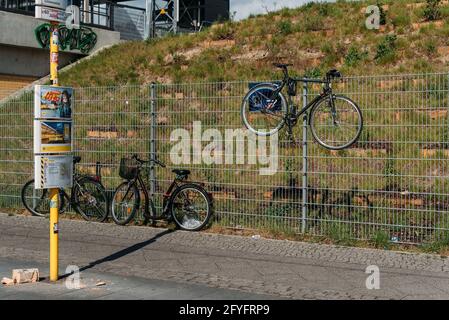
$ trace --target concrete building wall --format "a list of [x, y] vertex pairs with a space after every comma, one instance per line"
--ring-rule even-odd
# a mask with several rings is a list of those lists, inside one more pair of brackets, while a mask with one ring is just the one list
[[[45, 76], [49, 73], [49, 54], [48, 50], [33, 48], [4, 45], [0, 44], [0, 74], [4, 74], [35, 77], [39, 78]], [[62, 67], [68, 65], [68, 64], [77, 60], [84, 55], [75, 54], [68, 52], [62, 52], [59, 56], [59, 65]]]
[[[0, 11], [0, 41], [0, 74], [7, 74], [24, 76], [41, 77], [49, 74], [49, 55], [48, 50], [41, 49], [36, 39], [34, 33], [34, 29], [46, 21], [38, 20], [31, 16], [22, 15], [3, 11]], [[114, 44], [120, 42], [120, 35], [118, 32], [96, 28], [91, 28], [97, 35], [97, 42], [91, 53], [104, 46]], [[78, 51], [61, 51], [60, 58], [60, 66], [62, 67], [84, 56]]]

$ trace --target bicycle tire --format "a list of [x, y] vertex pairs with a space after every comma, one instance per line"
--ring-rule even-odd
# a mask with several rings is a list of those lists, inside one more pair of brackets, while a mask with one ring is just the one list
[[[116, 189], [112, 198], [111, 205], [111, 215], [115, 223], [119, 225], [126, 225], [134, 218], [136, 213], [140, 206], [140, 194], [137, 186], [134, 182], [130, 185], [131, 182], [125, 181], [119, 185]], [[135, 200], [132, 207], [128, 208], [128, 205], [126, 208], [127, 212], [130, 208], [129, 215], [126, 219], [121, 220], [117, 211], [115, 208], [116, 202], [116, 198], [122, 187], [127, 187], [131, 188], [127, 191], [131, 191], [134, 196]]]
[[[284, 95], [280, 92], [278, 94], [281, 100], [280, 105], [282, 117], [278, 124], [274, 128], [270, 130], [260, 129], [254, 128], [254, 123], [253, 126], [250, 122], [250, 117], [247, 113], [247, 111], [250, 112], [251, 105], [249, 100], [256, 92], [264, 90], [274, 91], [278, 89], [277, 85], [270, 83], [264, 83], [255, 86], [247, 93], [242, 102], [241, 109], [241, 116], [243, 123], [247, 129], [259, 136], [270, 136], [280, 131], [285, 125], [285, 121], [287, 114], [287, 101]], [[264, 118], [268, 120], [268, 115]], [[265, 98], [267, 96], [262, 94]], [[258, 118], [263, 118], [262, 116]]]
[[[105, 188], [102, 184], [93, 179], [88, 177], [83, 177], [85, 178], [80, 179], [73, 189], [72, 188], [74, 203], [74, 207], [75, 211], [81, 215], [86, 221], [90, 221], [103, 222], [107, 219], [109, 211], [109, 203]], [[90, 184], [94, 186], [95, 194], [92, 194], [92, 191], [88, 189], [84, 190], [90, 193], [88, 194], [94, 198], [89, 197], [86, 201], [89, 201], [88, 205], [93, 206], [95, 210], [101, 214], [95, 216], [99, 218], [91, 218], [94, 216], [84, 211], [87, 211], [81, 207], [81, 197], [85, 198], [89, 195], [82, 195], [79, 186], [85, 184]], [[100, 211], [100, 207], [96, 204], [101, 204], [101, 206], [104, 206], [104, 210]]]
[[363, 116], [361, 111], [358, 105], [348, 97], [340, 95], [333, 95], [333, 99], [343, 101], [349, 104], [356, 112], [358, 119], [357, 127], [357, 131], [353, 134], [351, 138], [346, 140], [343, 144], [339, 145], [332, 145], [322, 140], [325, 140], [317, 133], [317, 129], [315, 127], [315, 121], [318, 116], [316, 113], [329, 98], [331, 96], [329, 95], [324, 97], [313, 106], [310, 114], [309, 125], [313, 136], [316, 142], [326, 149], [333, 150], [341, 150], [346, 149], [350, 147], [357, 142], [363, 129]]
[[[183, 230], [192, 231], [198, 231], [204, 228], [209, 222], [213, 212], [213, 203], [208, 193], [205, 189], [198, 185], [193, 183], [189, 183], [181, 186], [175, 190], [170, 198], [170, 214], [173, 220], [178, 227]], [[207, 212], [205, 217], [200, 223], [195, 225], [196, 226], [189, 227], [184, 223], [180, 221], [179, 217], [175, 214], [174, 209], [176, 199], [181, 192], [186, 191], [184, 190], [189, 190], [199, 192], [206, 201], [207, 205]]]
[[[34, 178], [25, 184], [22, 188], [21, 193], [21, 201], [24, 206], [32, 215], [36, 216], [45, 217], [49, 216], [50, 210], [50, 203], [49, 194], [48, 190], [44, 189], [35, 191], [41, 194], [37, 198], [41, 200], [45, 198], [48, 203], [48, 210], [46, 206], [40, 210], [36, 210], [36, 206], [32, 208], [33, 206], [28, 203], [28, 198], [27, 194], [28, 190], [34, 190]], [[64, 198], [59, 191], [59, 210], [61, 213], [64, 206]]]

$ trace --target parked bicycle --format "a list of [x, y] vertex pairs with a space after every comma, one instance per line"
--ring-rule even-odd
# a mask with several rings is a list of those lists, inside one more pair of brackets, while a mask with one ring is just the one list
[[[100, 163], [96, 163], [96, 173], [94, 176], [85, 174], [77, 173], [75, 169], [76, 164], [80, 163], [81, 157], [77, 156], [73, 158], [73, 176], [73, 187], [69, 196], [64, 189], [59, 189], [58, 199], [59, 201], [59, 212], [63, 213], [68, 209], [69, 205], [87, 221], [94, 221], [101, 222], [105, 221], [108, 215], [109, 207], [109, 203], [105, 188], [101, 182], [101, 167]], [[22, 189], [21, 196], [22, 201], [26, 209], [35, 216], [49, 216], [50, 208], [49, 190], [45, 189], [39, 190], [35, 189], [34, 179], [27, 182]]]
[[[341, 73], [336, 70], [330, 70], [323, 80], [318, 80], [303, 78], [291, 78], [288, 71], [289, 64], [275, 64], [276, 68], [283, 69], [284, 77], [281, 84], [265, 83], [254, 86], [244, 98], [241, 109], [241, 115], [245, 126], [251, 131], [260, 136], [271, 136], [287, 125], [288, 135], [292, 137], [292, 131], [300, 116], [310, 109], [309, 124], [314, 139], [323, 147], [332, 150], [341, 150], [349, 147], [357, 141], [363, 128], [363, 119], [361, 111], [357, 104], [348, 97], [334, 94], [332, 90], [332, 79], [341, 78]], [[299, 111], [292, 98], [297, 94], [297, 82], [322, 83], [324, 91]], [[286, 86], [288, 98], [286, 99], [282, 91]]]
[[154, 221], [161, 220], [173, 220], [178, 227], [185, 230], [194, 231], [198, 231], [207, 225], [212, 215], [212, 199], [208, 192], [198, 183], [190, 182], [186, 182], [191, 172], [187, 170], [176, 169], [172, 171], [176, 176], [170, 186], [163, 196], [162, 211], [158, 214], [153, 201], [142, 178], [141, 173], [144, 164], [158, 165], [165, 168], [166, 166], [161, 161], [154, 159], [147, 161], [139, 159], [135, 154], [131, 159], [123, 158], [120, 164], [119, 175], [126, 181], [119, 185], [114, 194], [112, 202], [111, 211], [113, 219], [118, 225], [127, 225], [135, 216], [140, 207], [142, 191], [144, 198], [144, 215], [145, 219]]

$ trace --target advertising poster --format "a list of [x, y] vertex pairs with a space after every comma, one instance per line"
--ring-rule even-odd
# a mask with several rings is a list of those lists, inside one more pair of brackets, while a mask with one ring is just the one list
[[35, 90], [35, 118], [58, 119], [65, 119], [70, 120], [72, 117], [72, 104], [73, 88], [61, 87], [44, 86], [38, 85]]
[[64, 9], [53, 8], [40, 6], [36, 6], [35, 9], [35, 18], [40, 19], [47, 21], [61, 22], [65, 22], [67, 18], [67, 14]]
[[62, 188], [70, 188], [72, 185], [73, 176], [72, 172], [73, 168], [73, 157], [70, 155], [53, 155], [49, 156], [35, 156], [35, 189]]
[[72, 122], [67, 121], [43, 120], [35, 120], [34, 129], [34, 152], [38, 154], [47, 153], [67, 153], [72, 151]]

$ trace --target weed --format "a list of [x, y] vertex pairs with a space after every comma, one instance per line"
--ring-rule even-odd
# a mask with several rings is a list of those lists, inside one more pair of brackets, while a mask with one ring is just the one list
[[288, 35], [292, 33], [293, 32], [293, 28], [292, 24], [290, 20], [283, 20], [279, 22], [277, 26], [278, 32], [282, 35]]
[[374, 245], [376, 248], [385, 249], [389, 249], [391, 245], [388, 233], [384, 231], [380, 230], [373, 235], [371, 241]]
[[441, 16], [441, 10], [440, 6], [441, 4], [441, 0], [427, 0], [426, 3], [426, 7], [424, 10], [423, 15], [427, 22], [428, 21], [433, 21], [439, 19]]
[[395, 52], [396, 46], [397, 36], [393, 34], [393, 35], [386, 35], [378, 45], [376, 51], [375, 60], [378, 62], [382, 63], [386, 63], [391, 61], [394, 60], [395, 56]]
[[345, 65], [352, 67], [357, 66], [360, 62], [368, 57], [368, 53], [360, 51], [357, 46], [352, 46], [345, 57]]

